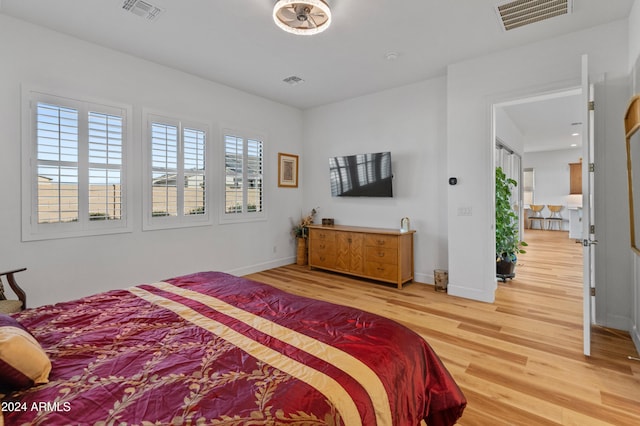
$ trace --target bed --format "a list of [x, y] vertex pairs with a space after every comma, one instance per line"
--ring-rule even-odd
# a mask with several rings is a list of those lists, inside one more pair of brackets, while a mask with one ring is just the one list
[[78, 300], [26, 310], [12, 317], [38, 341], [52, 366], [46, 377], [32, 380], [33, 387], [3, 392], [2, 408], [5, 425], [127, 424], [146, 425], [192, 424], [221, 425], [317, 425], [417, 425], [423, 420], [430, 426], [455, 424], [465, 408], [466, 399], [436, 354], [420, 336], [394, 321], [363, 311], [286, 293], [269, 285], [218, 272], [201, 272], [160, 282], [106, 292]]

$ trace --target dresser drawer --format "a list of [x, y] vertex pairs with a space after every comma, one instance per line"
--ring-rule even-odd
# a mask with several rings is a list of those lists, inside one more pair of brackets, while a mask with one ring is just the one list
[[393, 282], [397, 281], [398, 270], [397, 265], [382, 263], [378, 262], [368, 261], [365, 266], [365, 274], [370, 277]]
[[327, 253], [336, 253], [336, 244], [332, 241], [321, 240], [317, 240], [311, 239], [310, 244], [310, 248], [312, 252]]
[[331, 244], [335, 244], [335, 238], [336, 233], [334, 231], [314, 229], [313, 228], [309, 230], [310, 232], [310, 236], [312, 241], [319, 242], [326, 242]]
[[395, 236], [390, 236], [379, 234], [370, 234], [366, 235], [365, 244], [366, 246], [377, 247], [382, 247], [386, 248], [397, 249], [398, 245], [398, 238]]
[[325, 252], [321, 251], [315, 251], [311, 250], [310, 253], [309, 265], [320, 267], [330, 268], [332, 269], [336, 267], [336, 258], [335, 251], [329, 251]]
[[393, 265], [397, 265], [398, 257], [397, 250], [393, 248], [367, 246], [365, 250], [366, 254], [365, 257], [367, 261], [388, 264]]

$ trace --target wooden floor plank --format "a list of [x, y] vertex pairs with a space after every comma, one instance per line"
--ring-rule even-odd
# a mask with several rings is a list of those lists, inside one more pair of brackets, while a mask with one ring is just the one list
[[498, 285], [495, 303], [491, 304], [467, 300], [436, 292], [431, 284], [410, 283], [401, 290], [384, 284], [292, 265], [252, 274], [246, 277], [274, 285], [286, 291], [335, 303], [352, 306], [389, 317], [411, 328], [425, 338], [437, 352], [468, 398], [469, 404], [458, 424], [465, 425], [640, 425], [640, 362], [629, 360], [628, 355], [639, 357], [627, 332], [593, 326], [592, 337], [592, 357], [582, 355], [582, 246], [569, 239], [567, 232], [528, 230], [524, 239], [529, 243], [528, 252], [519, 257], [515, 279]]

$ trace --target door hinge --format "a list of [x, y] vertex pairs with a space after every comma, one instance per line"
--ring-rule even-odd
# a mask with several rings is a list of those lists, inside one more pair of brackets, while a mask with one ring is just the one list
[[595, 102], [593, 101], [589, 101], [588, 104], [588, 110], [590, 111], [594, 111], [595, 109]]
[[590, 225], [590, 226], [589, 230], [590, 234], [595, 234], [595, 225]]
[[595, 172], [595, 163], [589, 163], [589, 172]]
[[596, 289], [595, 287], [591, 287], [590, 290], [590, 295], [593, 297], [597, 296], [596, 295]]

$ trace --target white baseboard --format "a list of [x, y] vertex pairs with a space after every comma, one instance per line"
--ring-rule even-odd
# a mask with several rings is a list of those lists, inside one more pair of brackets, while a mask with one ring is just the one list
[[225, 272], [233, 275], [240, 276], [259, 272], [270, 269], [295, 263], [296, 259], [295, 256], [292, 256], [283, 258], [276, 259], [261, 263], [224, 271]]
[[607, 315], [605, 320], [606, 322], [604, 325], [605, 327], [620, 330], [629, 331], [630, 333], [633, 328], [633, 325], [630, 318], [616, 315]]
[[495, 291], [480, 291], [475, 288], [471, 288], [449, 283], [448, 286], [448, 294], [454, 296], [470, 299], [482, 302], [491, 303], [495, 303]]
[[640, 354], [640, 331], [637, 326], [635, 326], [630, 330], [630, 334], [634, 343], [636, 350], [637, 353]]
[[433, 274], [417, 273], [415, 273], [414, 280], [416, 282], [429, 284], [433, 284], [434, 282], [434, 278]]

